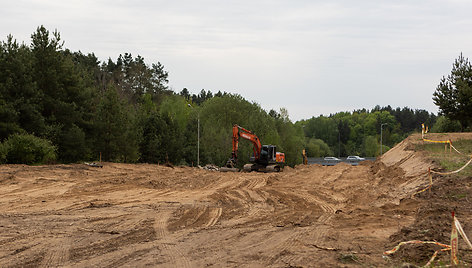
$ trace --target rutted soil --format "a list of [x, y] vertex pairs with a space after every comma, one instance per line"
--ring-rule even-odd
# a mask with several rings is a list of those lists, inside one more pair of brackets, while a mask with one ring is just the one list
[[[417, 135], [404, 141], [375, 162], [367, 161], [358, 166], [343, 164], [327, 167], [318, 165], [287, 167], [282, 173], [222, 173], [186, 167], [169, 167], [145, 164], [125, 164], [105, 163], [102, 169], [79, 164], [44, 166], [0, 165], [0, 267], [92, 267], [143, 266], [176, 267], [308, 267], [392, 266], [405, 261], [424, 264], [435, 250], [415, 246], [399, 252], [390, 258], [383, 258], [383, 251], [390, 249], [399, 242], [413, 239], [446, 241], [450, 231], [450, 211], [454, 208], [467, 234], [472, 230], [470, 220], [472, 215], [467, 194], [471, 191], [472, 178], [457, 181], [450, 178], [438, 179], [431, 191], [412, 197], [413, 193], [429, 183], [424, 173], [435, 164], [422, 152], [415, 152], [413, 144], [420, 141]], [[446, 198], [454, 195], [457, 187], [461, 187], [461, 198]], [[463, 261], [470, 261], [470, 252], [461, 252]], [[438, 257], [447, 258], [447, 252]]]

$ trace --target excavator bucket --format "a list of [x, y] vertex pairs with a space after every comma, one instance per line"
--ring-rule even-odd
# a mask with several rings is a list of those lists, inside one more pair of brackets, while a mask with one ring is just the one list
[[234, 158], [230, 158], [225, 165], [225, 166], [220, 168], [219, 171], [224, 172], [239, 172], [239, 170], [240, 169], [236, 168], [236, 162]]
[[239, 172], [239, 169], [237, 168], [230, 168], [226, 167], [222, 167], [218, 170], [221, 172]]

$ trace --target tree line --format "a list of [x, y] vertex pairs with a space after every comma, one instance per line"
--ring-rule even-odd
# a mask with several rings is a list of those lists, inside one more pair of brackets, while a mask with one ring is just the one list
[[[31, 36], [31, 44], [20, 44], [10, 35], [0, 43], [0, 163], [66, 163], [98, 160], [120, 162], [172, 163], [178, 165], [196, 165], [198, 144], [201, 166], [208, 163], [223, 165], [231, 154], [232, 124], [238, 124], [256, 133], [264, 144], [274, 144], [286, 154], [287, 164], [294, 165], [302, 162], [301, 152], [305, 147], [309, 156], [346, 155], [355, 154], [367, 156], [377, 156], [380, 150], [380, 125], [385, 124], [382, 130], [383, 152], [427, 122], [431, 127], [436, 121], [436, 116], [424, 110], [414, 110], [407, 108], [378, 107], [317, 117], [292, 123], [286, 109], [265, 111], [258, 103], [248, 101], [239, 95], [220, 91], [216, 93], [202, 89], [197, 95], [184, 87], [179, 93], [169, 89], [168, 73], [160, 62], [147, 64], [143, 57], [126, 53], [102, 62], [92, 53], [73, 52], [65, 47], [58, 31], [50, 32], [41, 25]], [[252, 144], [242, 141], [240, 145], [240, 165], [247, 162], [252, 151]], [[447, 120], [442, 126], [451, 125]]]
[[376, 106], [371, 110], [362, 109], [351, 112], [341, 112], [327, 116], [312, 117], [311, 119], [298, 121], [296, 124], [303, 128], [306, 139], [307, 156], [317, 157], [331, 155], [340, 156], [355, 155], [370, 156], [370, 157], [379, 155], [381, 146], [384, 153], [411, 133], [420, 129], [422, 122], [432, 126], [436, 120], [436, 116], [428, 111], [419, 109], [414, 110], [407, 107], [393, 109], [389, 106], [385, 107]]
[[[256, 103], [247, 101], [240, 95], [223, 92], [214, 93], [203, 90], [198, 94], [191, 94], [185, 87], [179, 94], [168, 89], [168, 73], [160, 62], [148, 66], [142, 56], [133, 57], [129, 52], [121, 55], [115, 60], [109, 59], [101, 63], [93, 53], [73, 52], [63, 47], [63, 42], [58, 31], [50, 32], [41, 25], [31, 36], [31, 45], [20, 44], [10, 35], [0, 45], [0, 162], [15, 163], [74, 162], [101, 159], [105, 161], [162, 163], [167, 162], [177, 164], [196, 165], [197, 155], [197, 142], [200, 142], [200, 160], [202, 164], [210, 163], [223, 164], [231, 155], [231, 137], [233, 124], [237, 123], [257, 133], [265, 143], [275, 144], [286, 153], [288, 164], [293, 165], [301, 161], [300, 152], [303, 146], [303, 133], [299, 131], [286, 115], [277, 113], [277, 117], [271, 116]], [[250, 144], [241, 142], [242, 165], [252, 150]], [[197, 131], [200, 131], [201, 140], [197, 141]], [[200, 120], [200, 129], [196, 128]]]

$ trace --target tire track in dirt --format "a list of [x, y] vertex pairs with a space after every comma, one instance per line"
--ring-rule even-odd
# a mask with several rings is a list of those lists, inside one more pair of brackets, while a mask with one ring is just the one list
[[88, 238], [92, 243], [83, 244], [70, 249], [70, 258], [72, 262], [79, 262], [88, 260], [94, 258], [105, 256], [105, 254], [116, 252], [124, 247], [138, 245], [144, 242], [155, 241], [156, 237], [155, 231], [153, 227], [154, 219], [146, 217], [147, 218], [140, 219], [134, 224], [130, 228], [126, 228], [123, 234], [119, 233], [115, 236], [109, 237], [104, 237], [104, 239], [96, 239], [95, 235]]
[[64, 267], [69, 260], [70, 256], [70, 251], [72, 239], [70, 238], [65, 238], [63, 239], [55, 240], [53, 246], [49, 248], [42, 261], [39, 267]]
[[268, 260], [270, 264], [273, 264], [279, 259], [284, 263], [290, 267], [296, 267], [298, 262], [301, 258], [293, 249], [302, 249], [306, 244], [306, 238], [312, 236], [314, 233], [314, 238], [310, 239], [310, 243], [319, 244], [328, 234], [332, 228], [326, 224], [332, 219], [333, 215], [325, 213], [326, 214], [321, 215], [316, 224], [312, 226], [297, 230], [286, 240], [274, 249], [278, 253], [274, 255]]
[[210, 227], [216, 224], [221, 216], [222, 212], [222, 208], [220, 207], [218, 208], [209, 208], [210, 210], [209, 214], [209, 218], [208, 223], [204, 226], [206, 227]]
[[[131, 254], [127, 254], [120, 258], [112, 261], [111, 263], [107, 265], [103, 265], [102, 267], [111, 268], [113, 268], [125, 265], [139, 257], [141, 257], [147, 254], [155, 248], [152, 247], [148, 247], [143, 249], [138, 249], [134, 251]], [[130, 265], [128, 266], [132, 266], [134, 265]]]
[[238, 193], [238, 195], [231, 195], [234, 197], [245, 207], [245, 211], [244, 215], [239, 215], [242, 216], [241, 220], [237, 222], [238, 225], [245, 224], [252, 222], [253, 224], [259, 221], [263, 220], [264, 215], [264, 211], [267, 211], [269, 207], [266, 203], [268, 194], [262, 189], [267, 183], [267, 177], [263, 176], [253, 177], [245, 179], [245, 181], [237, 186], [237, 188], [233, 189], [233, 192]]
[[170, 233], [167, 228], [167, 224], [170, 217], [173, 211], [168, 210], [163, 212], [156, 215], [156, 219], [154, 224], [154, 228], [156, 233], [157, 238], [157, 242], [159, 243], [163, 255], [169, 257], [169, 267], [178, 267], [187, 268], [192, 266], [188, 258], [180, 251], [179, 246], [175, 244], [176, 239], [172, 237]]
[[[222, 215], [218, 215], [220, 219], [223, 215], [223, 219], [228, 220], [225, 225], [233, 226], [247, 223], [254, 220], [265, 209], [267, 209], [265, 192], [259, 189], [265, 185], [266, 185], [267, 178], [252, 174], [240, 173], [244, 176], [236, 177], [232, 173], [230, 183], [226, 180], [220, 182], [223, 183], [217, 187], [214, 192], [206, 197], [210, 199], [219, 207], [225, 207], [225, 210], [222, 210]], [[210, 214], [214, 213], [212, 208]]]
[[294, 249], [299, 249], [305, 245], [304, 240], [312, 234], [315, 236], [312, 243], [318, 243], [324, 239], [331, 229], [332, 228], [328, 225], [333, 216], [336, 211], [336, 207], [331, 204], [320, 199], [311, 194], [302, 192], [302, 194], [297, 194], [297, 196], [304, 200], [309, 204], [313, 204], [321, 208], [323, 212], [321, 214], [313, 225], [306, 227], [299, 227], [293, 230], [292, 234], [284, 241], [275, 246], [271, 251], [273, 255], [269, 255], [266, 259], [267, 263], [272, 265], [279, 260], [285, 264], [291, 266], [296, 266], [301, 257], [293, 252]]
[[[297, 254], [297, 252], [290, 252], [290, 249], [299, 249], [305, 247], [309, 244], [314, 244], [321, 245], [326, 242], [326, 238], [333, 230], [332, 220], [336, 212], [341, 209], [344, 209], [346, 202], [350, 200], [349, 196], [345, 195], [350, 193], [343, 190], [338, 191], [332, 188], [334, 185], [339, 184], [343, 181], [349, 181], [350, 167], [341, 167], [341, 169], [335, 170], [330, 174], [322, 177], [329, 179], [324, 180], [322, 185], [317, 185], [316, 189], [311, 188], [306, 191], [301, 190], [296, 194], [302, 199], [309, 203], [315, 204], [322, 209], [322, 213], [318, 218], [315, 223], [305, 230], [298, 231], [285, 241], [285, 245], [278, 248], [279, 254], [274, 256], [270, 263], [272, 264], [276, 261], [278, 256], [280, 261], [289, 266], [297, 266], [303, 262], [303, 254]], [[309, 236], [309, 241], [306, 240]]]
[[304, 244], [301, 242], [307, 233], [311, 231], [311, 228], [307, 229], [308, 228], [298, 229], [292, 234], [283, 242], [276, 246], [273, 251], [274, 255], [268, 257], [268, 263], [273, 264], [279, 259], [283, 259], [284, 262], [292, 266], [295, 262], [297, 257], [293, 252], [294, 249], [300, 248], [300, 246]]
[[17, 240], [24, 240], [35, 236], [38, 234], [40, 234], [40, 232], [36, 231], [28, 233], [26, 233], [17, 235], [13, 237], [10, 237], [0, 241], [0, 246], [2, 246], [8, 244], [12, 244], [13, 242], [17, 242]]
[[253, 189], [260, 188], [266, 185], [267, 183], [267, 179], [269, 179], [265, 176], [258, 176], [256, 177], [252, 177], [247, 180], [248, 182], [246, 186], [247, 189]]
[[[337, 208], [333, 205], [316, 197], [312, 194], [307, 193], [301, 196], [301, 197], [308, 201], [317, 205], [322, 209], [324, 213], [330, 215], [330, 214], [334, 214], [336, 212]], [[324, 214], [320, 216], [320, 219], [323, 215], [324, 217]]]

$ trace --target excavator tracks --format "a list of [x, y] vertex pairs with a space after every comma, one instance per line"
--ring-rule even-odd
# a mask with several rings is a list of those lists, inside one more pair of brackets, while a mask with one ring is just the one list
[[243, 166], [243, 171], [245, 172], [249, 172], [254, 171], [267, 173], [272, 172], [278, 172], [282, 171], [282, 170], [281, 166], [277, 165], [270, 165], [266, 166], [255, 164], [247, 164]]
[[237, 168], [222, 167], [218, 170], [221, 172], [238, 172], [241, 171]]

